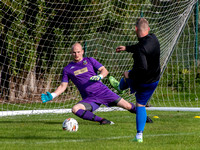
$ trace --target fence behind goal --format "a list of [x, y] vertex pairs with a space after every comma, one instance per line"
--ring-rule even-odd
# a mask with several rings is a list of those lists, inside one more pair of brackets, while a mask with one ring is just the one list
[[[80, 42], [84, 48], [86, 57], [93, 57], [103, 64], [108, 70], [112, 76], [119, 80], [122, 76], [123, 72], [131, 69], [133, 63], [132, 56], [126, 52], [120, 53], [115, 53], [115, 48], [120, 45], [126, 45], [135, 44], [137, 41], [134, 31], [134, 26], [137, 18], [144, 16], [149, 21], [151, 32], [156, 34], [161, 44], [161, 58], [162, 76], [158, 87], [148, 104], [151, 109], [157, 109], [161, 107], [164, 110], [172, 110], [176, 108], [180, 110], [192, 110], [199, 111], [200, 87], [200, 81], [199, 44], [198, 31], [199, 23], [198, 12], [199, 8], [197, 0], [181, 0], [177, 1], [171, 0], [131, 0], [127, 1], [113, 0], [105, 0], [91, 1], [87, 0], [79, 1], [66, 0], [54, 1], [49, 1], [39, 0], [35, 2], [31, 0], [19, 2], [2, 0], [0, 3], [0, 29], [1, 33], [0, 40], [0, 47], [1, 51], [0, 60], [0, 82], [1, 86], [0, 101], [0, 116], [23, 114], [60, 113], [70, 112], [70, 108], [81, 99], [76, 87], [70, 82], [67, 90], [62, 95], [47, 103], [41, 103], [40, 95], [48, 91], [53, 92], [60, 84], [62, 73], [62, 69], [72, 60], [70, 52], [72, 45], [76, 42]], [[125, 94], [119, 95], [128, 101], [135, 102], [134, 96], [129, 94], [128, 89]], [[106, 77], [103, 81], [108, 87], [115, 91], [110, 85]]]

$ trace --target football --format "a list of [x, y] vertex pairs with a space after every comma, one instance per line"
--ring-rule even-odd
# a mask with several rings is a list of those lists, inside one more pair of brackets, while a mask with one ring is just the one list
[[76, 132], [78, 129], [78, 122], [73, 118], [69, 118], [65, 119], [62, 126], [63, 130], [65, 130], [71, 132]]

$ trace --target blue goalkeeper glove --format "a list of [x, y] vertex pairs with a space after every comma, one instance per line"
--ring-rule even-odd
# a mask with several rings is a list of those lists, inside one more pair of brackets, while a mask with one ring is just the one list
[[90, 79], [90, 81], [99, 81], [104, 78], [103, 77], [102, 75], [98, 75], [96, 76], [92, 76]]
[[45, 92], [48, 94], [41, 94], [41, 99], [43, 103], [50, 101], [54, 98], [53, 97], [50, 92]]

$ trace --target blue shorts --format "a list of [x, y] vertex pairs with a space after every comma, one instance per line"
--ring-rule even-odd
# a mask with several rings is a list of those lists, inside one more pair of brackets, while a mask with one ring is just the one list
[[142, 105], [146, 105], [146, 104], [152, 95], [156, 88], [159, 82], [159, 80], [153, 83], [149, 84], [134, 84], [134, 81], [130, 79], [126, 79], [126, 81], [123, 77], [120, 82], [120, 89], [122, 90], [126, 90], [124, 89], [130, 88], [131, 92], [131, 93], [135, 93], [137, 103], [141, 104]]

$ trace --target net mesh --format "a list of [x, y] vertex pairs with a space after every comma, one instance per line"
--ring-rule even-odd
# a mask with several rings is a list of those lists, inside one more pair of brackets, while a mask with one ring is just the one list
[[[1, 85], [0, 102], [0, 111], [61, 109], [70, 108], [80, 100], [81, 98], [77, 89], [70, 81], [69, 86], [63, 94], [50, 102], [42, 104], [40, 97], [41, 93], [52, 92], [58, 87], [61, 81], [61, 74], [64, 67], [72, 60], [70, 52], [72, 45], [76, 42], [80, 42], [84, 48], [86, 57], [92, 57], [96, 59], [106, 67], [111, 75], [119, 81], [122, 76], [123, 72], [131, 69], [133, 64], [132, 56], [128, 53], [124, 52], [120, 53], [115, 53], [115, 48], [120, 45], [126, 45], [135, 44], [137, 41], [134, 31], [135, 20], [139, 17], [144, 16], [149, 21], [151, 32], [156, 34], [161, 44], [161, 59], [162, 77], [159, 85], [149, 103], [149, 105], [156, 106], [171, 107], [175, 106], [198, 107], [200, 95], [198, 91], [200, 91], [199, 55], [198, 44], [198, 29], [198, 13], [196, 7], [197, 0], [181, 0], [177, 1], [171, 0], [128, 0], [124, 1], [116, 0], [98, 0], [94, 1], [88, 0], [52, 0], [48, 1], [44, 0], [39, 0], [35, 1], [31, 0], [24, 1], [12, 0], [2, 0], [0, 3], [0, 29], [1, 33], [0, 38], [0, 47], [1, 51], [0, 62], [0, 81]], [[135, 102], [135, 98], [127, 92], [121, 96], [128, 101]], [[106, 78], [102, 81], [114, 91]]]

